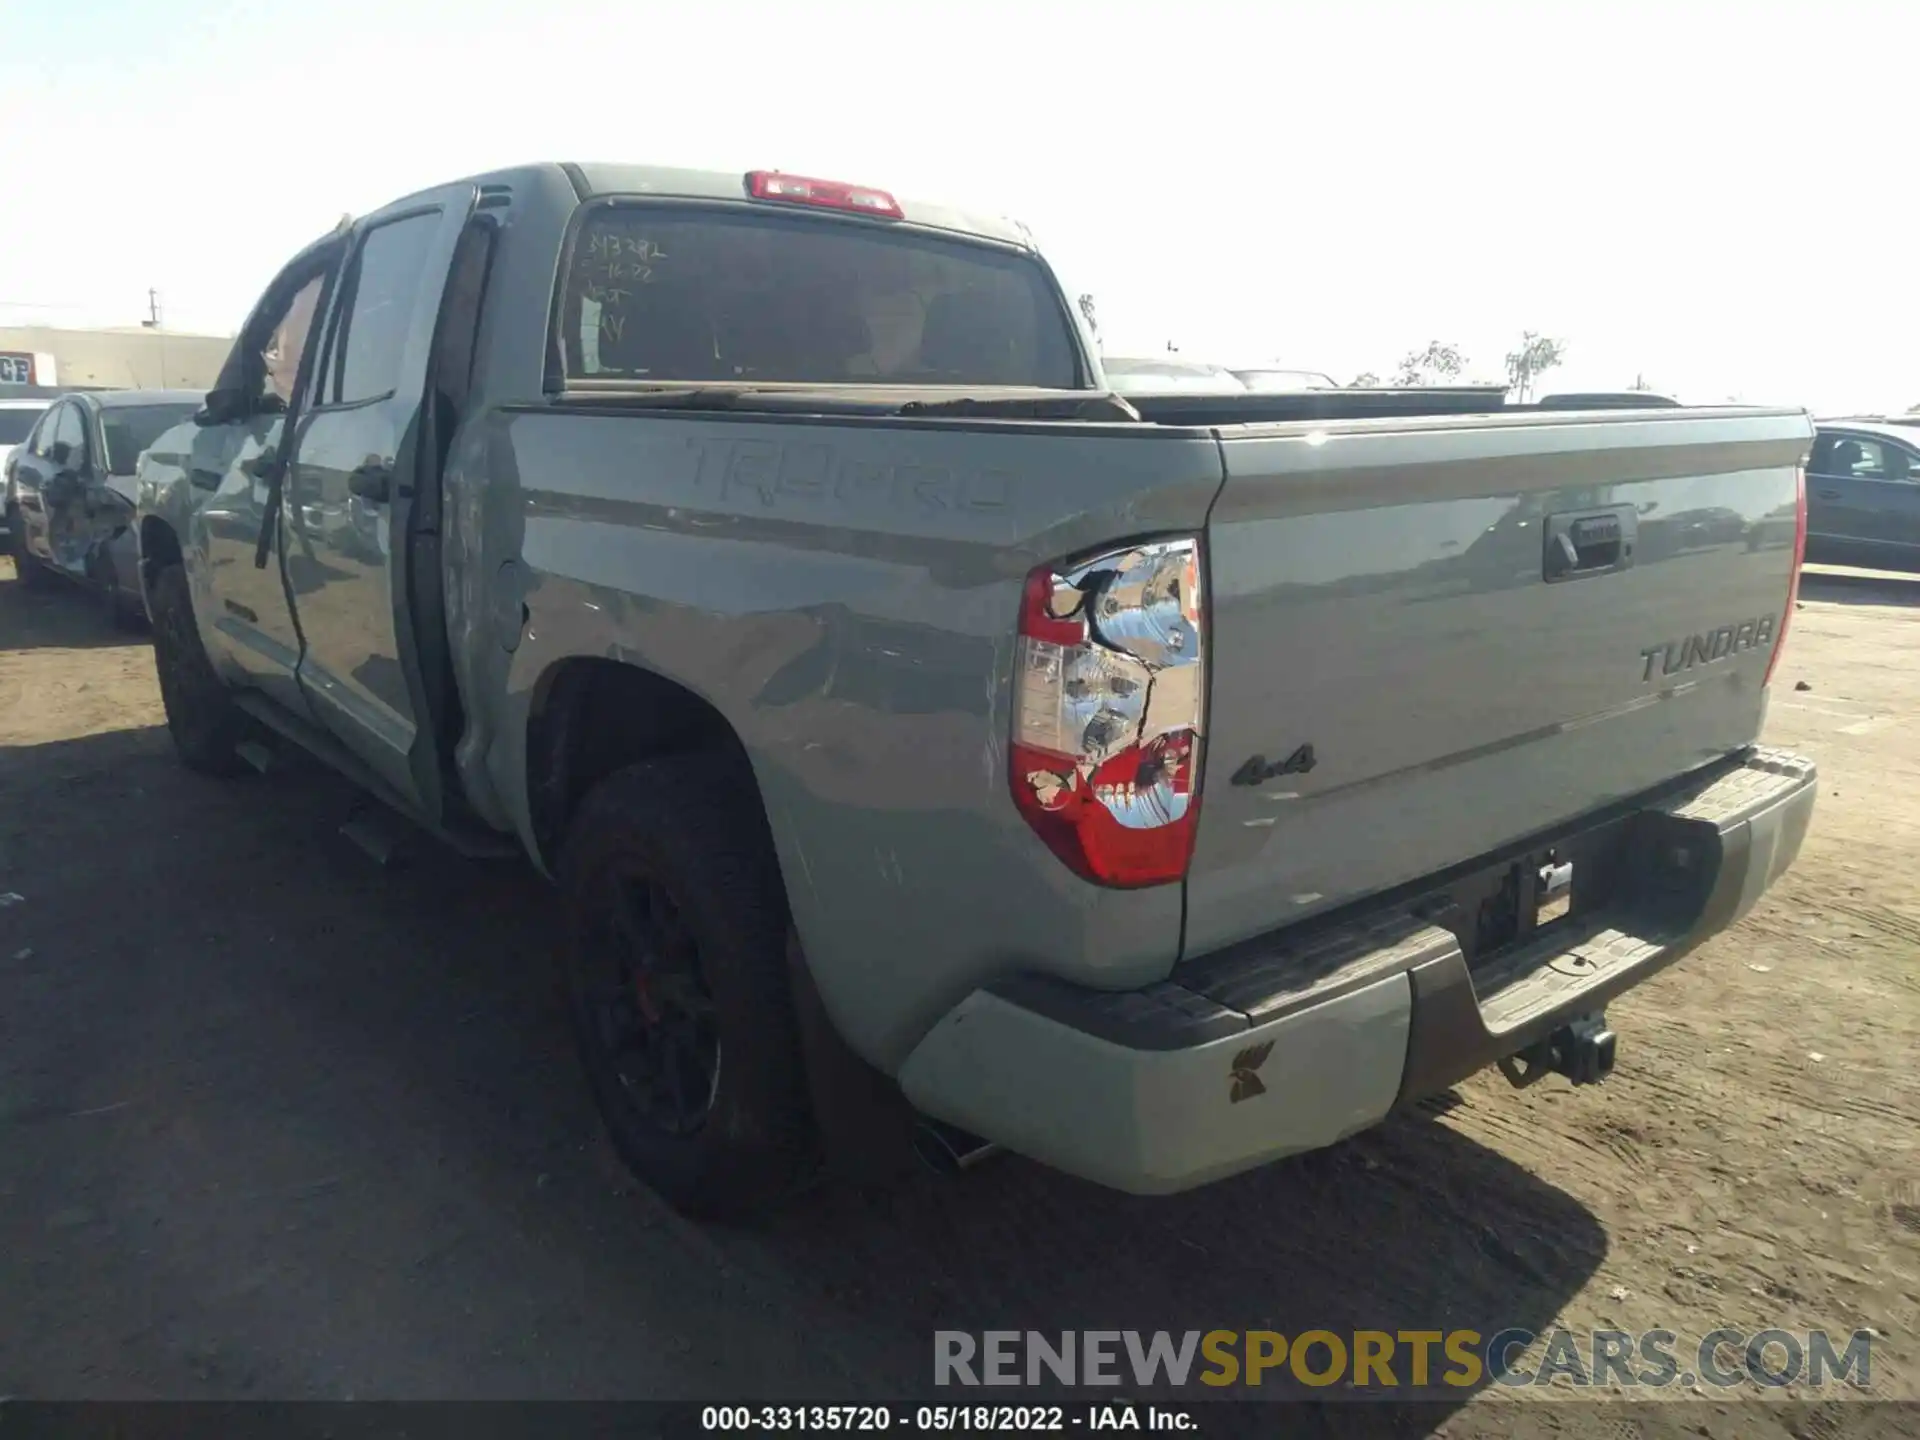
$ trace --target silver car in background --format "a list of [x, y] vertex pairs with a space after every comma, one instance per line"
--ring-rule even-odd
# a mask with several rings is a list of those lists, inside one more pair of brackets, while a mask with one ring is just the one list
[[1816, 421], [1816, 438], [1806, 467], [1807, 514], [1806, 557], [1810, 562], [1920, 572], [1920, 423], [1920, 416], [1882, 419], [1854, 418]]
[[114, 622], [131, 627], [144, 617], [133, 534], [135, 471], [140, 456], [162, 433], [194, 414], [204, 401], [199, 391], [129, 390], [73, 393], [53, 401], [6, 463], [5, 510], [17, 579], [34, 588], [74, 580], [95, 590]]

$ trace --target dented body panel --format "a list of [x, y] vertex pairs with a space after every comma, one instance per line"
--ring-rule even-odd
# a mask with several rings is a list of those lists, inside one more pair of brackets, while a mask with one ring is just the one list
[[[1407, 884], [1618, 812], [1663, 817], [1661, 796], [1752, 746], [1794, 560], [1795, 467], [1812, 430], [1798, 412], [1569, 413], [1184, 426], [1123, 419], [902, 412], [882, 399], [703, 404], [556, 374], [558, 291], [582, 213], [607, 194], [739, 205], [739, 178], [611, 167], [529, 166], [422, 193], [311, 247], [305, 261], [327, 276], [379, 225], [435, 216], [406, 363], [398, 390], [425, 398], [377, 426], [389, 475], [299, 464], [313, 409], [182, 426], [153, 447], [139, 477], [141, 571], [183, 560], [203, 641], [224, 679], [364, 758], [387, 800], [440, 832], [508, 839], [543, 871], [554, 867], [570, 793], [542, 769], [559, 698], [583, 665], [616, 667], [718, 716], [752, 770], [780, 865], [801, 956], [834, 1029], [929, 1113], [1112, 1185], [1168, 1191], [1340, 1137], [1391, 1110], [1435, 1012], [1424, 996], [1468, 962], [1394, 907]], [[1185, 882], [1108, 889], [1062, 865], [1015, 806], [1009, 760], [1023, 587], [1030, 572], [1159, 538], [1202, 547], [1207, 634], [1197, 838]], [[1756, 895], [1791, 858], [1806, 824], [1811, 772], [1784, 768], [1738, 792], [1759, 797], [1700, 840], [1714, 885]], [[1317, 990], [1283, 1013], [1237, 978], [1246, 945], [1281, 944], [1377, 903]], [[324, 614], [332, 678], [392, 700], [411, 728], [356, 736], [352, 709], [319, 692], [306, 622]], [[905, 224], [1026, 254], [1019, 228], [909, 205]], [[1088, 396], [1105, 393], [1096, 353], [1075, 310], [1062, 297]], [[1658, 956], [1677, 954], [1735, 911], [1725, 905], [1658, 937]], [[462, 279], [466, 238], [485, 232], [485, 268]]]
[[532, 843], [526, 787], [526, 719], [556, 665], [581, 654], [633, 663], [690, 689], [725, 715], [750, 755], [782, 863], [797, 927], [828, 1012], [860, 1052], [890, 1069], [938, 1014], [999, 973], [1030, 968], [1116, 989], [1164, 977], [1179, 952], [1179, 887], [1115, 893], [1087, 885], [1056, 864], [1010, 806], [1006, 766], [1013, 632], [1022, 578], [1035, 564], [1124, 536], [1199, 528], [1220, 485], [1219, 450], [1210, 437], [1037, 425], [979, 431], [879, 424], [789, 428], [758, 421], [509, 410], [488, 420], [488, 499], [504, 548], [489, 551], [486, 522], [449, 536], [461, 594], [493, 593], [483, 608], [456, 621], [477, 634], [523, 607], [525, 620], [510, 657], [464, 653], [491, 668], [503, 704], [473, 707], [461, 763]]

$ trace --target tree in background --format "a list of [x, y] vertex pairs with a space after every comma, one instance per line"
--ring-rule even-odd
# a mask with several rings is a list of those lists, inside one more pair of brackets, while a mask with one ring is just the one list
[[1434, 339], [1423, 349], [1409, 353], [1402, 361], [1394, 383], [1403, 388], [1450, 382], [1456, 379], [1465, 367], [1465, 359], [1457, 346]]
[[1367, 371], [1357, 375], [1351, 380], [1346, 388], [1379, 388], [1381, 382], [1379, 376], [1373, 372]]
[[1505, 367], [1510, 389], [1518, 402], [1525, 403], [1531, 396], [1534, 383], [1547, 371], [1560, 365], [1564, 358], [1565, 348], [1563, 342], [1524, 330], [1519, 348], [1505, 356]]

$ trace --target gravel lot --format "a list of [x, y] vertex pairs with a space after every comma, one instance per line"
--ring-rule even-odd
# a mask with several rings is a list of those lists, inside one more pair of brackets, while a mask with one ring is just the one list
[[[1324, 1153], [1168, 1201], [1114, 1196], [1015, 1159], [871, 1193], [829, 1187], [757, 1230], [695, 1229], [634, 1187], [604, 1148], [565, 1036], [546, 957], [553, 914], [544, 886], [517, 865], [473, 865], [423, 845], [404, 869], [378, 870], [336, 833], [355, 797], [316, 769], [228, 785], [187, 775], [172, 760], [145, 642], [112, 633], [81, 594], [27, 594], [0, 560], [0, 891], [23, 897], [0, 910], [0, 1393], [26, 1397], [704, 1397], [909, 1394], [928, 1382], [933, 1329], [1500, 1327], [1875, 1329], [1874, 1390], [1920, 1399], [1920, 728], [1920, 579], [1809, 571], [1766, 737], [1819, 759], [1823, 794], [1799, 865], [1741, 926], [1611, 1008], [1621, 1065], [1608, 1084], [1575, 1092], [1555, 1080], [1520, 1094], [1483, 1074], [1442, 1104]], [[1747, 1436], [1900, 1433], [1898, 1417], [1832, 1409], [1741, 1413], [1714, 1397], [1662, 1409], [1661, 1431]], [[1512, 1409], [1483, 1394], [1445, 1422], [1448, 1433], [1512, 1432]]]

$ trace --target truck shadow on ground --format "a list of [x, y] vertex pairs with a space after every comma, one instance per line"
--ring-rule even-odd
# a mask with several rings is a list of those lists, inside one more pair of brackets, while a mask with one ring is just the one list
[[60, 579], [37, 590], [18, 580], [11, 557], [0, 555], [0, 651], [14, 651], [36, 648], [61, 648], [72, 649], [146, 644], [146, 633], [117, 629], [105, 615], [102, 601], [79, 585]]
[[473, 865], [422, 841], [405, 868], [379, 870], [335, 833], [354, 796], [331, 776], [297, 764], [278, 782], [211, 782], [180, 771], [160, 728], [0, 750], [0, 889], [23, 897], [0, 913], [0, 1298], [5, 1377], [18, 1393], [208, 1395], [850, 1397], [924, 1394], [931, 1382], [935, 1330], [1422, 1330], [1543, 1328], [1603, 1262], [1608, 1241], [1597, 1220], [1565, 1194], [1429, 1115], [1403, 1118], [1332, 1150], [1165, 1200], [1125, 1197], [1004, 1157], [950, 1179], [915, 1172], [882, 1189], [827, 1184], [755, 1228], [695, 1228], [669, 1213], [610, 1158], [576, 1069], [547, 959], [556, 915], [547, 887], [522, 865]]
[[1802, 601], [1851, 605], [1886, 606], [1920, 606], [1920, 574], [1875, 571], [1808, 568], [1802, 572], [1799, 595]]

